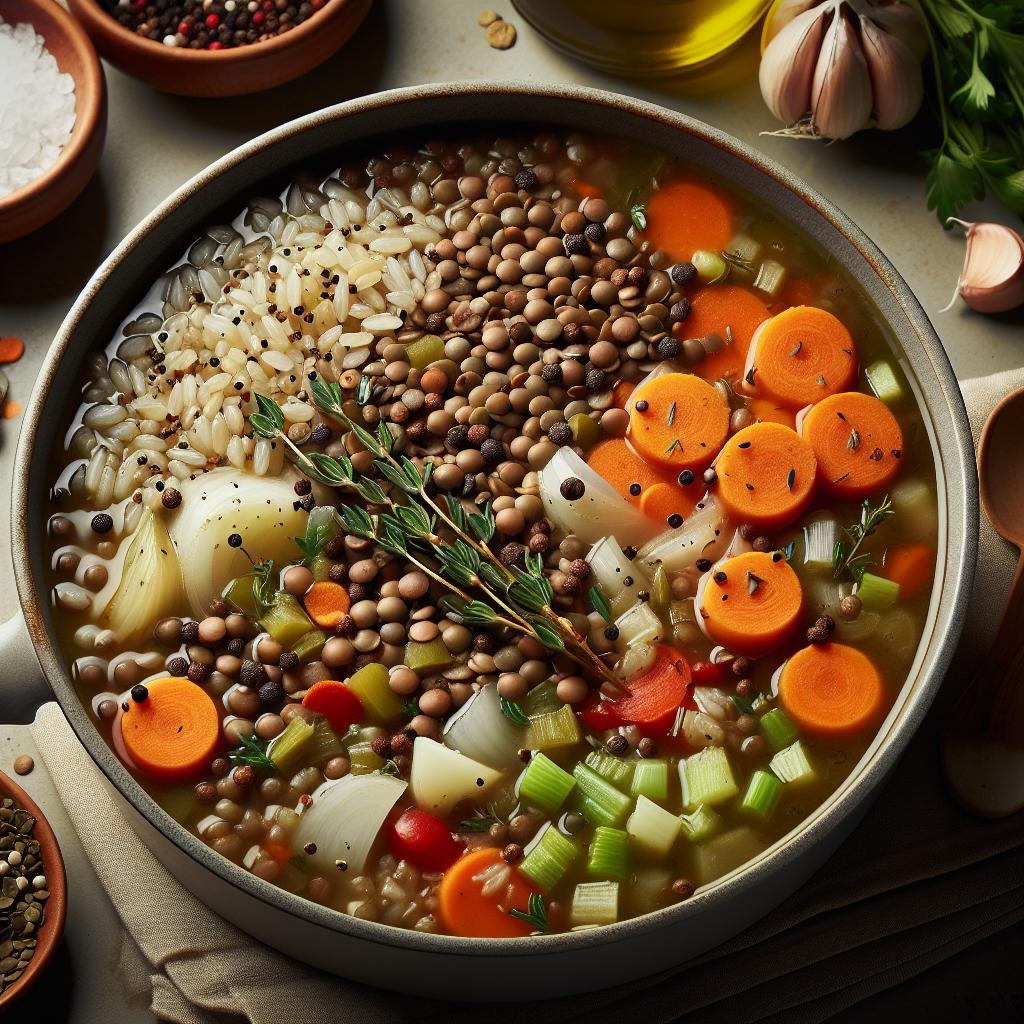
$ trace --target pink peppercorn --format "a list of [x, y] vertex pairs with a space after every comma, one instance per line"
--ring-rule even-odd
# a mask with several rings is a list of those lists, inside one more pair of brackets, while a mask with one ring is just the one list
[[208, 29], [212, 29], [217, 28], [221, 22], [220, 16], [214, 13], [212, 13], [206, 16], [205, 23]]
[[211, 51], [220, 50], [224, 48], [222, 43], [216, 40], [208, 43], [207, 49]]

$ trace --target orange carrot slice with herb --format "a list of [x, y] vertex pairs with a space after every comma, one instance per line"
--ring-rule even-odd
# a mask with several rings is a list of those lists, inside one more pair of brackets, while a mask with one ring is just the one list
[[747, 407], [757, 422], [772, 422], [784, 425], [795, 430], [795, 415], [793, 410], [770, 399], [752, 397], [747, 400]]
[[703, 337], [713, 332], [718, 334], [727, 342], [723, 349], [707, 357], [694, 367], [694, 372], [709, 381], [725, 378], [738, 382], [742, 376], [749, 345], [759, 325], [770, 318], [771, 314], [768, 308], [758, 296], [741, 286], [725, 283], [704, 287], [692, 297], [690, 317], [673, 327], [673, 332], [678, 339]]
[[650, 518], [665, 526], [676, 523], [675, 516], [686, 518], [706, 491], [706, 487], [700, 477], [694, 476], [693, 481], [687, 486], [662, 481], [655, 483], [644, 490], [640, 497], [639, 508]]
[[788, 525], [806, 510], [812, 499], [816, 477], [817, 463], [813, 449], [793, 429], [778, 423], [760, 422], [740, 430], [727, 441], [715, 464], [717, 478], [714, 493], [725, 511], [736, 521], [771, 530]]
[[676, 181], [654, 191], [646, 202], [647, 237], [654, 246], [668, 254], [675, 262], [689, 260], [695, 250], [702, 249], [718, 252], [725, 249], [733, 235], [733, 203], [726, 194], [708, 185], [689, 181]]
[[636, 725], [646, 735], [663, 734], [671, 728], [678, 710], [685, 700], [692, 678], [690, 665], [676, 650], [667, 646], [658, 646], [654, 664], [627, 684], [625, 693], [611, 705], [620, 721]]
[[799, 408], [848, 389], [854, 381], [857, 367], [856, 349], [850, 333], [838, 318], [828, 311], [812, 306], [793, 306], [760, 325], [755, 333], [746, 357], [743, 386], [750, 392]]
[[134, 766], [142, 773], [156, 781], [167, 783], [185, 782], [202, 775], [215, 755], [221, 739], [220, 718], [216, 704], [205, 690], [185, 678], [165, 677], [146, 683], [147, 696], [143, 701], [131, 700], [127, 701], [127, 710], [120, 710], [117, 723], [124, 750]]
[[747, 552], [721, 562], [704, 574], [698, 586], [696, 602], [701, 627], [712, 640], [739, 654], [757, 657], [769, 652], [790, 640], [800, 624], [804, 608], [803, 591], [797, 575], [781, 553]]
[[814, 451], [818, 464], [818, 478], [823, 487], [832, 493], [849, 499], [862, 499], [887, 486], [898, 472], [903, 454], [903, 435], [897, 420], [884, 402], [874, 396], [859, 392], [845, 392], [825, 399], [802, 411], [798, 419], [798, 430]]
[[827, 738], [839, 738], [874, 727], [881, 717], [884, 705], [884, 687], [881, 677], [872, 662], [857, 648], [831, 642], [803, 648], [786, 661], [779, 676], [779, 701], [786, 713], [801, 730], [815, 736]]
[[886, 553], [885, 563], [879, 574], [890, 580], [899, 584], [901, 597], [913, 597], [932, 581], [934, 575], [936, 554], [934, 548], [925, 544], [910, 544], [890, 549]]
[[640, 507], [641, 495], [650, 487], [665, 480], [664, 474], [649, 464], [637, 454], [624, 438], [609, 438], [599, 442], [586, 452], [586, 463], [616, 490], [619, 494], [636, 507]]
[[310, 687], [303, 698], [302, 705], [312, 711], [324, 716], [331, 727], [337, 733], [342, 734], [353, 724], [363, 719], [364, 711], [362, 704], [358, 697], [345, 683], [334, 680], [321, 680]]
[[337, 627], [348, 612], [351, 604], [348, 592], [343, 586], [331, 581], [319, 581], [314, 583], [303, 599], [306, 610], [314, 622], [322, 628], [333, 629]]
[[677, 473], [686, 468], [695, 472], [706, 467], [718, 453], [728, 434], [730, 409], [722, 394], [710, 384], [693, 374], [669, 373], [654, 378], [639, 386], [631, 397], [627, 407], [630, 414], [630, 440], [639, 455], [652, 464]]
[[443, 929], [449, 934], [467, 937], [492, 938], [509, 938], [527, 936], [535, 929], [529, 924], [507, 912], [513, 908], [527, 914], [530, 894], [539, 891], [514, 867], [510, 868], [509, 881], [492, 894], [486, 895], [482, 891], [487, 879], [484, 875], [490, 868], [506, 867], [497, 848], [484, 848], [464, 855], [445, 872], [438, 890], [438, 914]]

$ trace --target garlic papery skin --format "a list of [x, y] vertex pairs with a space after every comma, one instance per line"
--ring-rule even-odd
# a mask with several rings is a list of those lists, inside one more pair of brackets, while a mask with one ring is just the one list
[[861, 18], [861, 41], [871, 83], [874, 123], [879, 129], [890, 130], [902, 127], [911, 121], [921, 105], [924, 89], [921, 65], [907, 44], [900, 37], [882, 30], [871, 18]]
[[814, 71], [811, 99], [811, 121], [818, 134], [831, 139], [844, 139], [869, 125], [872, 107], [871, 81], [863, 51], [860, 47], [855, 30], [849, 20], [840, 13], [832, 21], [826, 32]]
[[765, 19], [761, 40], [761, 49], [762, 55], [770, 43], [791, 21], [807, 11], [820, 5], [820, 0], [777, 0], [770, 9]]
[[899, 0], [848, 0], [851, 6], [863, 20], [869, 19], [885, 32], [898, 38], [909, 48], [919, 63], [923, 61], [929, 52], [927, 33], [916, 11], [908, 4]]
[[1004, 225], [993, 223], [967, 223], [951, 217], [947, 223], [956, 223], [966, 229], [966, 254], [957, 289], [959, 294], [971, 309], [984, 313], [1003, 313], [1024, 305], [1024, 239], [1014, 230]]
[[817, 7], [800, 14], [789, 21], [768, 46], [762, 58], [759, 73], [759, 82], [766, 105], [777, 118], [787, 123], [796, 122], [810, 110], [815, 63], [825, 32], [825, 18], [828, 12], [827, 7]]

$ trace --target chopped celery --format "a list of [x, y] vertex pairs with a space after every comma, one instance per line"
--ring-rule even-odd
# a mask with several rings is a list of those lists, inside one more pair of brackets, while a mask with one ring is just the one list
[[308, 662], [318, 657], [327, 639], [326, 635], [318, 627], [310, 630], [296, 641], [292, 649], [301, 662]]
[[347, 751], [351, 766], [351, 772], [356, 775], [368, 774], [383, 767], [385, 763], [384, 759], [374, 752], [370, 741], [364, 741], [349, 745]]
[[563, 705], [559, 711], [532, 718], [527, 729], [525, 747], [534, 750], [543, 750], [575, 745], [580, 742], [580, 734], [578, 722], [574, 713], [569, 705]]
[[596, 824], [612, 826], [619, 825], [624, 819], [629, 809], [631, 800], [587, 765], [579, 762], [573, 772], [583, 798], [583, 809], [586, 816]]
[[283, 732], [273, 741], [268, 750], [268, 755], [280, 772], [287, 774], [298, 768], [302, 762], [306, 760], [312, 747], [315, 730], [313, 724], [296, 715], [288, 724]]
[[598, 423], [588, 414], [582, 412], [571, 416], [568, 422], [572, 432], [575, 444], [584, 449], [589, 448], [601, 438], [603, 432]]
[[584, 763], [595, 771], [605, 779], [621, 789], [628, 789], [633, 771], [634, 762], [625, 760], [615, 756], [602, 749], [594, 749], [585, 759]]
[[544, 890], [550, 890], [558, 883], [572, 864], [579, 852], [579, 846], [560, 833], [554, 825], [549, 826], [519, 865], [519, 871]]
[[882, 401], [890, 405], [900, 402], [904, 395], [902, 387], [891, 365], [884, 361], [880, 360], [869, 365], [864, 371], [869, 385], [876, 396]]
[[680, 762], [679, 769], [685, 808], [692, 810], [702, 803], [714, 805], [722, 802], [738, 794], [738, 787], [733, 776], [728, 757], [724, 748], [711, 746], [694, 754]]
[[681, 826], [679, 818], [641, 794], [637, 799], [636, 807], [627, 822], [626, 829], [635, 844], [647, 852], [658, 857], [663, 857], [667, 855], [678, 838]]
[[643, 795], [652, 800], [664, 800], [668, 797], [669, 779], [669, 768], [668, 761], [664, 759], [642, 759], [635, 763], [631, 785], [631, 793], [635, 796]]
[[223, 592], [223, 598], [237, 610], [254, 620], [258, 620], [263, 609], [256, 597], [255, 590], [257, 580], [254, 574], [246, 574], [231, 581]]
[[801, 742], [797, 741], [790, 746], [776, 753], [771, 760], [769, 766], [773, 773], [785, 784], [812, 782], [817, 776], [806, 750]]
[[774, 708], [760, 718], [759, 727], [761, 734], [771, 749], [776, 752], [788, 746], [798, 738], [798, 730], [781, 708]]
[[766, 821], [770, 818], [776, 807], [782, 791], [782, 783], [772, 774], [759, 768], [752, 774], [740, 806], [742, 810]]
[[718, 831], [722, 823], [722, 817], [710, 808], [701, 803], [693, 812], [680, 816], [680, 822], [683, 833], [693, 843], [701, 843], [705, 841]]
[[865, 571], [855, 591], [860, 600], [865, 611], [882, 613], [893, 607], [899, 599], [900, 587], [898, 583]]
[[804, 564], [814, 567], [827, 567], [831, 568], [838, 536], [838, 525], [834, 518], [821, 517], [809, 522], [803, 528], [804, 540]]
[[655, 643], [664, 637], [664, 627], [657, 614], [647, 601], [638, 601], [616, 618], [614, 624], [619, 631], [616, 643], [620, 650], [642, 643]]
[[589, 850], [587, 868], [588, 874], [603, 878], [625, 880], [629, 874], [628, 835], [626, 831], [605, 826], [597, 826], [594, 831]]
[[584, 926], [595, 926], [615, 923], [618, 919], [618, 883], [613, 881], [603, 881], [577, 884], [571, 908], [571, 925], [575, 927]]
[[751, 828], [740, 827], [714, 837], [707, 842], [694, 848], [695, 855], [694, 860], [698, 883], [704, 884], [720, 877], [761, 853], [765, 844]]
[[753, 284], [754, 288], [767, 294], [772, 297], [777, 297], [785, 282], [787, 273], [785, 266], [773, 259], [766, 259], [761, 263]]
[[520, 703], [524, 712], [531, 718], [558, 711], [565, 706], [557, 697], [555, 684], [548, 680], [532, 688]]
[[330, 567], [334, 564], [332, 560], [323, 555], [316, 555], [310, 562], [309, 567], [313, 575], [315, 581], [321, 582], [329, 580]]
[[371, 721], [378, 724], [386, 724], [402, 716], [405, 710], [403, 702], [391, 689], [388, 682], [389, 674], [387, 667], [377, 663], [371, 663], [364, 666], [351, 676], [347, 682], [349, 689], [358, 697]]
[[548, 758], [545, 754], [538, 752], [533, 755], [520, 783], [519, 796], [522, 801], [550, 812], [558, 810], [576, 785], [576, 780], [571, 775]]
[[258, 620], [262, 628], [287, 650], [291, 650], [300, 638], [315, 628], [302, 606], [294, 596], [284, 591], [278, 591], [274, 593], [270, 607], [259, 616]]
[[341, 743], [325, 717], [319, 717], [313, 721], [314, 731], [309, 751], [307, 753], [307, 760], [312, 764], [318, 764], [342, 753], [343, 753]]
[[405, 666], [419, 673], [427, 674], [439, 671], [451, 665], [453, 658], [439, 635], [432, 640], [427, 642], [408, 641], [405, 650]]
[[443, 340], [439, 336], [427, 334], [406, 346], [406, 357], [411, 366], [418, 370], [423, 370], [433, 363], [445, 359], [445, 349]]
[[671, 583], [663, 565], [658, 565], [652, 580], [651, 591], [651, 602], [662, 617], [667, 612], [672, 601]]

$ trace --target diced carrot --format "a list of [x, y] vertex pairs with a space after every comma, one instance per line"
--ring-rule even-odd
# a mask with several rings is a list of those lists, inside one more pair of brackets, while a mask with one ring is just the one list
[[761, 656], [787, 642], [797, 630], [803, 613], [804, 599], [799, 579], [787, 560], [779, 553], [747, 552], [721, 562], [704, 574], [699, 584], [696, 603], [701, 627], [711, 639], [737, 653], [753, 657]]
[[572, 183], [572, 189], [580, 196], [584, 198], [592, 199], [601, 197], [601, 190], [596, 185], [581, 178], [575, 178]]
[[710, 384], [693, 374], [669, 373], [652, 379], [638, 387], [629, 401], [630, 425], [629, 439], [640, 456], [652, 464], [676, 473], [686, 468], [695, 472], [705, 468], [718, 453], [728, 434], [730, 409], [723, 395]]
[[694, 367], [694, 372], [709, 381], [725, 378], [735, 382], [740, 380], [750, 343], [758, 326], [771, 316], [769, 309], [757, 295], [740, 286], [727, 283], [707, 286], [696, 292], [691, 301], [691, 311], [687, 319], [674, 326], [673, 332], [677, 338], [701, 338], [711, 333], [718, 333], [727, 343], [723, 349], [707, 357]]
[[903, 453], [903, 434], [898, 422], [886, 404], [874, 396], [859, 392], [845, 392], [816, 403], [798, 416], [798, 429], [817, 457], [819, 483], [832, 494], [851, 499], [862, 499], [887, 486], [898, 473]]
[[804, 277], [787, 277], [778, 299], [780, 308], [810, 305], [817, 294], [817, 290], [813, 284]]
[[880, 575], [900, 585], [900, 597], [913, 597], [932, 581], [934, 575], [936, 554], [934, 548], [925, 544], [910, 544], [889, 549], [886, 555], [884, 567], [880, 571]]
[[306, 610], [314, 622], [322, 628], [333, 629], [337, 627], [348, 612], [351, 604], [348, 592], [343, 586], [331, 581], [318, 581], [313, 584], [303, 599]]
[[614, 406], [620, 408], [625, 408], [630, 397], [635, 389], [635, 383], [623, 380], [616, 384], [612, 392], [612, 398]]
[[733, 235], [733, 203], [726, 194], [706, 184], [689, 181], [676, 181], [654, 191], [646, 202], [647, 236], [654, 247], [663, 251], [674, 261], [687, 261], [698, 248], [717, 252], [725, 249]]
[[810, 306], [795, 306], [781, 312], [759, 326], [748, 349], [744, 371], [744, 388], [750, 392], [796, 408], [802, 407], [848, 389], [856, 377], [857, 357], [853, 339], [844, 324], [828, 311]]
[[264, 851], [274, 860], [279, 864], [285, 864], [295, 855], [293, 850], [286, 845], [278, 843], [271, 843], [263, 846]]
[[691, 679], [690, 666], [677, 650], [663, 645], [657, 648], [656, 658], [652, 666], [627, 683], [627, 693], [612, 703], [615, 713], [621, 721], [636, 725], [645, 735], [661, 735], [672, 726], [677, 709], [684, 704]]
[[856, 648], [835, 643], [806, 646], [784, 663], [779, 679], [779, 701], [786, 713], [801, 730], [813, 735], [828, 738], [843, 737], [875, 726], [881, 716], [884, 704], [884, 689], [881, 677], [872, 662]]
[[443, 929], [449, 934], [467, 937], [492, 938], [509, 938], [529, 935], [533, 930], [530, 924], [508, 913], [512, 908], [527, 913], [530, 894], [539, 891], [514, 867], [509, 867], [510, 879], [494, 893], [486, 896], [482, 892], [486, 879], [481, 877], [490, 867], [505, 866], [498, 848], [484, 848], [465, 854], [445, 872], [438, 889], [438, 915]]
[[16, 336], [5, 336], [0, 338], [0, 364], [12, 363], [18, 361], [24, 353], [24, 344], [20, 338]]
[[640, 496], [640, 509], [650, 518], [666, 527], [675, 515], [687, 518], [707, 489], [698, 476], [687, 486], [683, 486], [679, 483], [658, 482], [646, 488]]
[[186, 782], [204, 774], [221, 741], [220, 718], [216, 704], [204, 689], [185, 678], [165, 677], [145, 683], [148, 694], [144, 701], [127, 701], [127, 709], [119, 712], [116, 724], [126, 754], [137, 769], [150, 778], [165, 783]]
[[333, 730], [339, 734], [344, 734], [348, 727], [363, 719], [363, 706], [357, 695], [344, 683], [336, 680], [322, 680], [313, 684], [307, 691], [302, 701], [303, 706], [325, 717]]
[[747, 400], [747, 407], [757, 422], [770, 422], [779, 423], [795, 430], [795, 415], [792, 409], [783, 406], [770, 399], [752, 397]]
[[17, 417], [22, 412], [22, 408], [21, 404], [13, 400], [9, 399], [4, 403], [2, 415], [6, 419], [12, 419]]
[[762, 422], [753, 424], [737, 432], [726, 443], [715, 464], [717, 478], [714, 493], [726, 512], [737, 522], [772, 530], [784, 527], [799, 517], [810, 504], [815, 486], [817, 463], [812, 447], [792, 429], [777, 423]]

